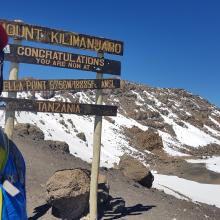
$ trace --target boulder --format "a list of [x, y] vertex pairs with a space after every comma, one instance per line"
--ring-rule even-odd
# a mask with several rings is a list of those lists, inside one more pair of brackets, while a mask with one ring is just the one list
[[57, 171], [48, 181], [46, 185], [47, 195], [47, 201], [52, 207], [56, 209], [57, 213], [56, 213], [60, 218], [68, 220], [78, 219], [84, 215], [88, 209], [89, 201], [90, 177], [87, 171], [79, 168], [71, 170], [65, 170]]
[[[89, 205], [90, 178], [90, 171], [85, 169], [78, 168], [76, 169], [62, 170], [55, 172], [53, 176], [49, 179], [46, 185], [46, 189], [47, 193], [46, 198], [48, 204], [52, 206], [53, 214], [58, 217], [63, 219], [70, 220], [79, 219], [83, 216], [87, 214]], [[109, 196], [109, 186], [107, 181], [106, 176], [100, 174], [98, 181], [99, 184], [98, 189], [98, 201], [99, 205], [105, 204], [108, 200]]]
[[154, 180], [154, 177], [152, 173], [151, 172], [150, 170], [148, 173], [148, 175], [147, 175], [142, 179], [138, 182], [143, 186], [148, 187], [146, 188], [151, 188]]
[[148, 188], [151, 188], [154, 178], [152, 174], [149, 169], [136, 159], [126, 154], [120, 158], [119, 167], [119, 169], [123, 172], [124, 176], [128, 177], [130, 179], [135, 181]]

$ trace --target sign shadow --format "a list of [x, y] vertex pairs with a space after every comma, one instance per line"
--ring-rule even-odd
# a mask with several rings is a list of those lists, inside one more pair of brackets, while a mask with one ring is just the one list
[[47, 212], [51, 207], [51, 206], [47, 204], [42, 204], [44, 205], [39, 206], [34, 209], [34, 216], [28, 218], [28, 220], [36, 220], [38, 219], [47, 213]]
[[111, 197], [107, 205], [106, 204], [101, 207], [99, 207], [99, 219], [106, 220], [110, 220], [119, 219], [123, 217], [129, 216], [140, 215], [144, 212], [148, 211], [153, 208], [157, 206], [153, 205], [149, 205], [137, 204], [133, 206], [126, 207], [125, 204], [125, 202], [122, 197], [121, 199], [120, 197], [114, 198]]

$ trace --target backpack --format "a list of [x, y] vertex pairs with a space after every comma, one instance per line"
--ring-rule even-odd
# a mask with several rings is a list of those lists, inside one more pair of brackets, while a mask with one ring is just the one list
[[0, 95], [1, 95], [3, 88], [3, 69], [4, 55], [4, 51], [0, 50]]
[[[7, 137], [1, 129], [0, 131], [0, 146], [4, 146], [5, 153], [6, 157], [4, 162], [4, 166], [0, 171], [0, 220], [16, 220], [14, 219], [23, 220], [27, 220], [26, 206], [26, 202], [25, 179], [25, 162], [22, 155], [15, 144], [10, 140]], [[4, 189], [3, 184], [6, 180], [19, 190], [19, 194], [12, 196]]]

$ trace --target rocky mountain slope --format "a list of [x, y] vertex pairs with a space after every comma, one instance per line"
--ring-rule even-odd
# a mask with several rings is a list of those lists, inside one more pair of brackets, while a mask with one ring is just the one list
[[[181, 89], [163, 89], [150, 87], [122, 81], [121, 89], [111, 90], [104, 90], [104, 103], [118, 106], [118, 117], [104, 117], [103, 128], [103, 136], [102, 165], [110, 167], [114, 162], [118, 162], [119, 156], [126, 152], [143, 157], [153, 150], [160, 149], [169, 154], [174, 156], [178, 156], [199, 154], [198, 149], [204, 154], [203, 149], [207, 149], [210, 151], [218, 152], [220, 141], [220, 109], [211, 104], [206, 100]], [[45, 133], [46, 139], [54, 139], [67, 142], [69, 144], [71, 153], [91, 163], [92, 149], [93, 117], [62, 114], [16, 112], [17, 122], [35, 124]], [[45, 94], [38, 93], [34, 94], [20, 93], [18, 97], [40, 98], [49, 96], [51, 100], [59, 100], [72, 102], [77, 101], [84, 103], [95, 103], [95, 92], [90, 90], [85, 92], [56, 92], [56, 94]], [[2, 111], [1, 116], [1, 125], [4, 125], [4, 115]]]
[[[116, 167], [119, 162], [121, 156], [126, 153], [142, 162], [145, 166], [150, 165], [151, 169], [160, 173], [155, 175], [155, 187], [162, 189], [168, 193], [176, 194], [175, 187], [167, 181], [163, 182], [163, 186], [159, 184], [165, 178], [161, 174], [177, 176], [183, 178], [174, 181], [196, 181], [203, 190], [207, 189], [206, 183], [212, 184], [209, 188], [213, 186], [212, 190], [220, 197], [220, 186], [215, 184], [220, 184], [220, 161], [218, 156], [220, 155], [220, 109], [216, 107], [201, 97], [192, 94], [182, 89], [153, 88], [148, 86], [122, 81], [120, 89], [112, 90], [103, 90], [104, 98], [104, 104], [118, 105], [118, 113], [117, 117], [103, 117], [101, 166], [109, 168]], [[27, 123], [35, 125], [43, 131], [45, 140], [52, 140], [66, 142], [69, 146], [69, 150], [71, 154], [89, 163], [92, 161], [92, 149], [94, 118], [93, 116], [81, 116], [64, 114], [44, 113], [16, 112], [16, 124]], [[70, 102], [95, 103], [95, 91], [87, 90], [89, 91], [79, 91], [47, 93], [18, 93], [18, 97], [25, 98], [57, 100]], [[202, 158], [214, 156], [215, 162], [209, 160], [207, 167], [201, 165], [201, 163], [207, 163]], [[0, 111], [0, 125], [4, 127], [4, 111]], [[185, 195], [185, 199], [190, 197], [187, 192], [179, 191], [178, 196]], [[199, 200], [198, 195], [190, 199], [206, 202], [205, 197]], [[214, 204], [220, 207], [220, 203], [215, 201], [207, 202], [209, 204]], [[199, 158], [202, 159], [202, 162], [192, 161]], [[184, 184], [191, 184], [191, 182], [185, 182]]]

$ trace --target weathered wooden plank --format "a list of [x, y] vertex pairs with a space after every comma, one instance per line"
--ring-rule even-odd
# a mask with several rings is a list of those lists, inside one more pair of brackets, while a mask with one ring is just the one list
[[120, 75], [121, 71], [121, 64], [119, 61], [115, 61], [101, 58], [88, 56], [84, 55], [70, 53], [46, 49], [20, 45], [10, 44], [10, 53], [5, 53], [5, 60], [13, 62], [33, 64], [50, 66], [57, 67], [73, 69], [96, 72], [112, 74], [113, 75]]
[[111, 89], [120, 88], [120, 80], [118, 79], [80, 79], [76, 80], [66, 79], [68, 80], [62, 79], [40, 80], [36, 80], [30, 79], [32, 80], [7, 80], [3, 81], [3, 91], [6, 92], [10, 92], [31, 91], [51, 91], [70, 90], [101, 89]]
[[0, 22], [3, 26], [10, 37], [20, 37], [25, 40], [51, 44], [82, 49], [119, 55], [123, 55], [123, 42], [115, 40], [112, 40], [104, 38], [98, 37], [66, 31], [54, 29], [33, 25], [0, 19]]
[[38, 100], [18, 99], [14, 98], [10, 98], [0, 97], [0, 106], [4, 106], [6, 110], [15, 111], [21, 111], [40, 112], [61, 113], [69, 114], [88, 115], [110, 116], [116, 116], [117, 114], [117, 106], [104, 105], [84, 104], [77, 103], [63, 102], [42, 101]]

